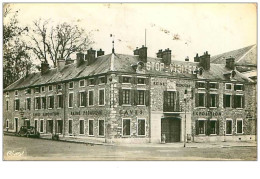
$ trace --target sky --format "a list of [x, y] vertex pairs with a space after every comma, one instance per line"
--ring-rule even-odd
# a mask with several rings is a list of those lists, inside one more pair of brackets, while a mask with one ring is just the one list
[[257, 43], [257, 8], [255, 4], [251, 3], [216, 3], [218, 4], [210, 3], [146, 3], [122, 3], [124, 4], [116, 3], [56, 3], [49, 4], [39, 3], [18, 3], [12, 4], [12, 8], [19, 9], [19, 21], [22, 25], [31, 26], [33, 21], [40, 18], [45, 19], [50, 19], [54, 24], [58, 22], [66, 22], [78, 25], [92, 33], [92, 40], [94, 40], [93, 48], [97, 50], [101, 48], [105, 51], [105, 55], [112, 52], [112, 39], [109, 34], [114, 34], [115, 48], [115, 53], [133, 54], [133, 50], [137, 47], [145, 46], [145, 28], [146, 30], [146, 45], [148, 49], [148, 56], [155, 57], [159, 49], [164, 49], [168, 48], [172, 50], [172, 60], [183, 60], [188, 56], [192, 62], [194, 57], [198, 52], [200, 56], [207, 50], [211, 56], [252, 45]]

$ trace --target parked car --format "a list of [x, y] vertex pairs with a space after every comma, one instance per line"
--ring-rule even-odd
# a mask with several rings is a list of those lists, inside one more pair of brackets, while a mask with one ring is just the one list
[[18, 136], [34, 137], [40, 138], [38, 137], [40, 137], [40, 133], [34, 128], [36, 127], [30, 126], [22, 126], [20, 129], [19, 133], [18, 131]]

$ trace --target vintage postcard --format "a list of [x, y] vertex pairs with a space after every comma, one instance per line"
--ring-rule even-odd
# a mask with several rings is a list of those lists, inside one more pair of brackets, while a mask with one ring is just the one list
[[3, 160], [132, 160], [136, 161], [145, 160], [214, 160], [257, 160], [257, 11], [257, 3], [3, 3], [3, 147]]

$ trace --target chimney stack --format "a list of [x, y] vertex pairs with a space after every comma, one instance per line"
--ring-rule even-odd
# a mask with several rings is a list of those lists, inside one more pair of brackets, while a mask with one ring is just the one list
[[42, 62], [41, 65], [41, 75], [46, 74], [44, 73], [48, 72], [49, 68], [49, 64], [45, 62]]
[[85, 56], [85, 62], [86, 60], [88, 65], [89, 65], [95, 62], [96, 54], [96, 50], [93, 50], [91, 47], [88, 51], [87, 49], [87, 54]]
[[104, 55], [104, 50], [103, 52], [101, 48], [98, 52], [97, 50], [97, 57]]
[[65, 59], [57, 59], [57, 63], [56, 64], [57, 68], [59, 71], [65, 67]]
[[199, 59], [199, 64], [202, 68], [203, 67], [204, 70], [209, 70], [210, 68], [210, 54], [209, 56], [208, 51], [204, 52], [204, 55], [200, 56]]
[[230, 56], [230, 57], [226, 59], [226, 68], [233, 70], [235, 69], [235, 59], [234, 58]]
[[198, 52], [194, 58], [194, 62], [200, 62], [200, 60], [198, 54]]
[[185, 59], [185, 61], [189, 61], [189, 57], [187, 56]]
[[139, 55], [139, 60], [145, 63], [147, 62], [147, 46], [146, 48], [143, 44], [142, 46], [139, 50], [137, 46], [136, 50], [134, 50], [134, 55]]
[[162, 58], [163, 57], [163, 53], [161, 48], [156, 55], [157, 55], [157, 58]]
[[65, 65], [71, 64], [74, 63], [74, 59], [73, 61], [70, 57], [65, 60]]
[[84, 59], [84, 54], [80, 52], [76, 54], [76, 66], [78, 67], [83, 63]]
[[166, 50], [162, 52], [162, 62], [166, 65], [170, 65], [171, 63], [171, 49], [170, 51], [168, 47], [167, 49], [164, 49]]

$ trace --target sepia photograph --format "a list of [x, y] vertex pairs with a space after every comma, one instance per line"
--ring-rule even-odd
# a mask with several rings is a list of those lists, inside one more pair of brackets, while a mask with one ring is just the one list
[[2, 160], [7, 161], [257, 161], [257, 3], [50, 3], [34, 3], [2, 2], [3, 33], [2, 48], [3, 66], [2, 125]]

